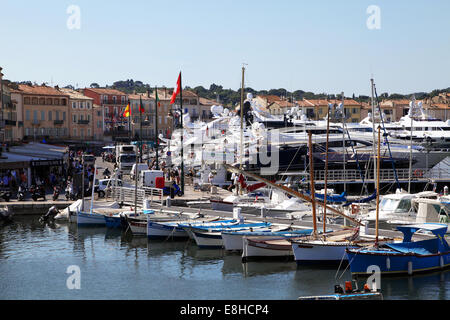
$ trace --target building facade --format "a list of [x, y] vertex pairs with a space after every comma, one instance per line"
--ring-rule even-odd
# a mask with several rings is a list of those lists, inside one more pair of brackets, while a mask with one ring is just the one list
[[18, 101], [16, 102], [22, 104], [22, 113], [24, 132], [24, 140], [30, 140], [35, 141], [44, 139], [47, 140], [56, 140], [67, 139], [69, 136], [68, 111], [69, 95], [61, 91], [56, 86], [55, 88], [44, 85], [40, 86], [19, 84], [17, 90], [13, 90]]
[[[155, 110], [155, 99], [147, 94], [129, 94], [128, 97], [130, 102], [131, 108], [131, 115], [132, 121], [131, 126], [132, 132], [132, 136], [137, 138], [142, 137], [142, 139], [155, 139], [155, 118], [154, 114]], [[142, 100], [142, 107], [144, 111], [142, 114], [139, 107]]]
[[102, 121], [104, 138], [107, 140], [117, 140], [129, 138], [130, 134], [128, 120], [127, 118], [123, 117], [123, 114], [128, 102], [128, 98], [126, 94], [118, 90], [105, 88], [86, 88], [82, 90], [84, 95], [93, 99], [93, 103], [101, 107], [103, 120]]
[[83, 95], [82, 93], [71, 89], [61, 89], [62, 92], [66, 93], [69, 97], [69, 103], [68, 107], [69, 119], [68, 123], [69, 125], [69, 138], [72, 140], [86, 141], [87, 140], [94, 140], [93, 101], [94, 99]]

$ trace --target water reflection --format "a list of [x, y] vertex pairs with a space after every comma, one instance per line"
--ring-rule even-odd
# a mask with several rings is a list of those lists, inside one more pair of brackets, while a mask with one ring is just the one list
[[[88, 297], [121, 299], [120, 294], [130, 294], [134, 297], [138, 291], [144, 297], [169, 297], [175, 286], [180, 289], [176, 297], [190, 299], [189, 293], [226, 299], [230, 298], [230, 294], [243, 299], [247, 293], [258, 299], [296, 298], [302, 295], [318, 295], [332, 293], [335, 284], [342, 284], [351, 278], [350, 272], [344, 267], [319, 268], [310, 266], [297, 266], [295, 262], [269, 261], [241, 262], [241, 254], [231, 253], [218, 249], [199, 249], [192, 240], [182, 241], [150, 241], [145, 237], [134, 237], [128, 232], [103, 227], [81, 228], [69, 223], [40, 224], [38, 216], [25, 218], [17, 217], [12, 224], [0, 225], [0, 266], [12, 281], [0, 277], [0, 287], [7, 287], [11, 297], [44, 298], [31, 294], [33, 288], [44, 287], [48, 292], [47, 298], [60, 297], [74, 298], [73, 293], [65, 291], [66, 269], [68, 264], [78, 264], [82, 269], [86, 279], [90, 279], [88, 291], [79, 296]], [[450, 289], [450, 271], [408, 277], [382, 278], [381, 289], [385, 299], [421, 299], [444, 300], [450, 298], [447, 293]], [[33, 277], [29, 270], [38, 270], [46, 274], [50, 273], [55, 276], [50, 279]], [[106, 292], [105, 284], [112, 278], [120, 291]], [[220, 291], [205, 288], [210, 281], [214, 281]], [[61, 286], [58, 292], [54, 287], [55, 283]], [[29, 275], [26, 281], [21, 280], [25, 275]], [[364, 282], [359, 282], [360, 288]]]

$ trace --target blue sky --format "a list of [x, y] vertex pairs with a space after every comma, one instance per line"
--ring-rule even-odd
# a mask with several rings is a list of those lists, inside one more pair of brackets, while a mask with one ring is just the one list
[[[450, 87], [450, 61], [450, 0], [425, 1], [385, 0], [319, 0], [315, 1], [285, 0], [272, 1], [260, 0], [215, 0], [127, 1], [44, 0], [38, 1], [2, 0], [0, 6], [0, 63], [6, 78], [15, 81], [29, 80], [63, 85], [72, 84], [84, 87], [95, 81], [102, 86], [118, 80], [135, 79], [154, 86], [174, 86], [180, 69], [183, 74], [183, 85], [208, 87], [212, 83], [235, 89], [239, 89], [242, 63], [246, 63], [246, 85], [258, 90], [276, 88], [332, 93], [344, 92], [347, 96], [370, 93], [370, 76], [374, 76], [378, 93], [409, 93]], [[371, 4], [380, 7], [381, 30], [369, 30], [365, 24], [370, 15], [365, 11]], [[78, 5], [81, 11], [81, 29], [68, 30], [66, 23], [70, 15], [66, 11], [70, 5]]]

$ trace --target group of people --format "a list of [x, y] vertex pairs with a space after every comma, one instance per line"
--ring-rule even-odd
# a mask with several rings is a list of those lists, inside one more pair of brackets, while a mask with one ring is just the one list
[[27, 175], [24, 170], [18, 169], [14, 170], [9, 170], [5, 171], [3, 175], [0, 176], [0, 186], [3, 190], [7, 188], [16, 191], [20, 185], [26, 185], [28, 180]]

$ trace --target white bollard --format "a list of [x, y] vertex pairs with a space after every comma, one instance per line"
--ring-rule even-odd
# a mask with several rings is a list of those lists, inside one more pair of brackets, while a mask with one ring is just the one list
[[265, 207], [261, 207], [260, 210], [260, 216], [261, 218], [265, 218]]
[[412, 261], [409, 261], [408, 264], [408, 275], [412, 275], [413, 271], [413, 268]]
[[169, 195], [166, 199], [166, 206], [169, 207], [171, 206], [171, 199]]
[[237, 207], [233, 208], [233, 219], [237, 220], [241, 223], [243, 223], [244, 219], [241, 213], [241, 208], [235, 208]]

